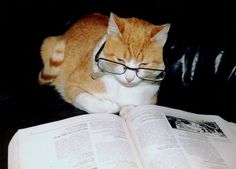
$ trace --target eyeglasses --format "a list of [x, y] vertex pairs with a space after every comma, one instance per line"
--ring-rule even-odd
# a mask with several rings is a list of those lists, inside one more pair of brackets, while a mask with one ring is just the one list
[[96, 61], [99, 68], [101, 71], [117, 75], [121, 75], [125, 73], [127, 69], [130, 70], [134, 71], [136, 72], [136, 76], [141, 79], [144, 80], [150, 81], [157, 82], [161, 81], [164, 77], [165, 75], [165, 70], [159, 69], [141, 68], [135, 68], [129, 67], [124, 64], [110, 60], [103, 58], [99, 58], [99, 54], [100, 54], [105, 44], [106, 43], [104, 43], [98, 52], [95, 57], [95, 63]]

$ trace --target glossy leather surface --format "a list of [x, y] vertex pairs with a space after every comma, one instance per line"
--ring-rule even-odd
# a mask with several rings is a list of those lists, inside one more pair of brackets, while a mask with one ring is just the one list
[[235, 98], [236, 94], [236, 65], [235, 58], [236, 56], [234, 52], [228, 48], [224, 48], [217, 46], [205, 46], [193, 45], [170, 39], [165, 46], [164, 56], [167, 69], [167, 74], [164, 80], [162, 81], [158, 104], [183, 109], [197, 113], [208, 114], [217, 114], [230, 121], [236, 121], [234, 116], [236, 112]]

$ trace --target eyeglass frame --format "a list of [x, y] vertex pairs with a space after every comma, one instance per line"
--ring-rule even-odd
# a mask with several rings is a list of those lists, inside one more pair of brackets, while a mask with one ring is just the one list
[[[165, 76], [166, 72], [166, 71], [162, 69], [158, 69], [144, 68], [133, 68], [125, 65], [125, 64], [114, 61], [107, 59], [103, 58], [99, 58], [99, 56], [103, 49], [105, 45], [106, 41], [102, 44], [102, 45], [98, 51], [95, 56], [95, 61], [97, 64], [98, 68], [104, 72], [110, 73], [112, 74], [121, 75], [125, 73], [127, 69], [134, 71], [135, 71], [137, 77], [142, 80], [148, 81], [159, 82], [163, 80]], [[102, 69], [99, 65], [99, 60], [102, 60], [114, 63], [120, 65], [121, 65], [125, 68], [124, 71], [125, 72], [120, 73], [116, 73], [107, 71]], [[164, 73], [163, 77], [159, 79], [155, 80], [144, 79], [138, 76], [138, 70], [140, 70], [141, 69], [146, 70], [148, 70], [161, 71], [159, 72]]]

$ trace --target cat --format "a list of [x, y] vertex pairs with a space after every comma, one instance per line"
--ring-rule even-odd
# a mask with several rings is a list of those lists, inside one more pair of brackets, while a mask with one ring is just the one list
[[129, 105], [156, 104], [160, 82], [153, 81], [153, 74], [162, 78], [165, 66], [163, 60], [163, 47], [167, 39], [170, 26], [169, 23], [159, 25], [155, 25], [145, 20], [134, 17], [126, 18], [122, 18], [111, 12], [109, 17], [99, 13], [95, 13], [84, 16], [75, 22], [64, 34], [56, 36], [50, 36], [44, 39], [40, 51], [42, 61], [44, 65], [39, 74], [39, 82], [41, 85], [46, 84], [52, 85], [61, 95], [64, 100], [72, 104], [76, 107], [88, 113], [118, 113], [122, 107]]

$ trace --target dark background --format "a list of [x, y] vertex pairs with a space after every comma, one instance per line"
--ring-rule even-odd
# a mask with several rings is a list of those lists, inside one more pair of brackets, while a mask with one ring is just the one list
[[[7, 164], [7, 146], [11, 137], [17, 129], [68, 117], [73, 115], [76, 110], [73, 106], [65, 103], [56, 93], [45, 87], [39, 87], [37, 81], [38, 74], [42, 66], [39, 53], [41, 44], [44, 38], [48, 36], [62, 34], [67, 30], [75, 20], [88, 13], [94, 12], [98, 12], [109, 15], [111, 11], [121, 17], [136, 17], [147, 20], [155, 24], [171, 23], [170, 37], [179, 40], [183, 40], [187, 43], [211, 47], [220, 46], [226, 47], [230, 50], [234, 50], [234, 43], [236, 30], [234, 12], [236, 8], [228, 1], [223, 1], [219, 2], [215, 1], [210, 2], [204, 1], [176, 1], [164, 0], [160, 1], [146, 0], [142, 1], [114, 0], [79, 0], [75, 2], [66, 1], [62, 2], [56, 1], [31, 1], [33, 2], [20, 1], [16, 2], [4, 0], [0, 2], [0, 38], [1, 42], [0, 49], [0, 130], [0, 168], [5, 169]], [[61, 109], [67, 109], [67, 112], [61, 112]], [[46, 97], [45, 92], [48, 92]]]

